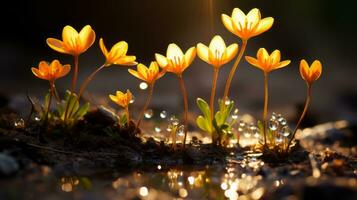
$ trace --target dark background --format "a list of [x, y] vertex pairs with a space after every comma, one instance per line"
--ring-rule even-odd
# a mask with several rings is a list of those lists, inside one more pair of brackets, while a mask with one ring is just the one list
[[[255, 55], [258, 47], [266, 47], [269, 51], [281, 49], [283, 59], [292, 59], [292, 64], [284, 69], [272, 72], [270, 82], [270, 108], [287, 116], [293, 118], [296, 113], [297, 105], [303, 103], [305, 96], [305, 83], [301, 80], [298, 70], [299, 60], [304, 58], [311, 62], [316, 58], [323, 62], [323, 76], [314, 86], [312, 108], [309, 116], [315, 116], [318, 122], [342, 119], [355, 120], [357, 107], [357, 67], [354, 60], [356, 56], [356, 37], [357, 33], [354, 1], [332, 0], [132, 0], [128, 1], [110, 0], [95, 1], [89, 0], [69, 1], [32, 0], [34, 1], [12, 1], [1, 6], [1, 32], [0, 43], [1, 75], [0, 93], [12, 98], [12, 105], [25, 104], [24, 94], [28, 91], [35, 95], [41, 95], [46, 91], [47, 83], [34, 77], [29, 68], [37, 65], [39, 61], [57, 59], [64, 63], [73, 63], [70, 56], [57, 53], [48, 47], [44, 41], [49, 37], [61, 38], [62, 28], [68, 24], [79, 30], [85, 25], [90, 24], [97, 34], [96, 44], [80, 57], [80, 81], [104, 61], [98, 45], [99, 38], [103, 37], [108, 47], [123, 39], [129, 43], [129, 54], [136, 55], [139, 62], [148, 63], [154, 59], [154, 53], [165, 54], [168, 43], [175, 42], [184, 50], [201, 42], [208, 44], [214, 34], [220, 34], [228, 44], [241, 41], [223, 27], [220, 17], [223, 12], [230, 15], [235, 6], [246, 12], [255, 7], [260, 9], [263, 17], [271, 16], [276, 19], [272, 29], [250, 41], [246, 55]], [[263, 103], [263, 84], [262, 73], [243, 61], [236, 73], [232, 87], [232, 96], [243, 113], [251, 113], [259, 118]], [[113, 66], [102, 71], [89, 86], [88, 91], [94, 97], [105, 97], [102, 102], [106, 102], [106, 96], [118, 89], [122, 90], [131, 89], [141, 104], [146, 93], [138, 90], [139, 81], [129, 75], [125, 67]], [[189, 92], [191, 108], [195, 110], [194, 100], [199, 96], [208, 99], [211, 86], [212, 68], [197, 58], [184, 75]], [[152, 105], [157, 108], [173, 111], [182, 111], [177, 81], [172, 74], [168, 74], [158, 82]], [[227, 75], [233, 63], [229, 63], [222, 68], [217, 95], [221, 97]], [[70, 76], [57, 81], [57, 87], [62, 91], [69, 86]]]

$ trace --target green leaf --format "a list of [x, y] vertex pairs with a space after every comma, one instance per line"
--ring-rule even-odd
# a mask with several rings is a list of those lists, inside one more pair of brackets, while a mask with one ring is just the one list
[[197, 98], [197, 104], [202, 113], [203, 113], [204, 117], [210, 121], [211, 121], [211, 112], [208, 104], [203, 99], [199, 98]]
[[79, 108], [76, 112], [74, 118], [82, 118], [88, 111], [90, 107], [90, 105], [88, 101], [87, 103], [86, 103]]
[[119, 118], [119, 124], [121, 125], [125, 125], [127, 122], [127, 118], [126, 114], [124, 114], [120, 117]]
[[196, 120], [196, 123], [200, 129], [209, 133], [211, 133], [211, 127], [209, 122], [208, 124], [208, 122], [204, 117], [200, 115]]

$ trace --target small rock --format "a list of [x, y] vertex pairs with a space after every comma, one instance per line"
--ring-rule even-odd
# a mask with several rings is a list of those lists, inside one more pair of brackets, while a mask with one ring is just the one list
[[1, 153], [0, 154], [0, 175], [8, 176], [12, 174], [13, 174], [19, 170], [19, 166], [16, 160], [12, 157], [8, 155]]

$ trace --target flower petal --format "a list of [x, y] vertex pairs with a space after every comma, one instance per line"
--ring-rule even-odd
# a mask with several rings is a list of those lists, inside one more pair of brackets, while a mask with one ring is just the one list
[[161, 68], [165, 68], [168, 64], [168, 62], [167, 58], [160, 54], [155, 54], [155, 58], [157, 62]]
[[268, 18], [265, 18], [261, 20], [260, 21], [255, 30], [254, 35], [255, 36], [256, 36], [264, 32], [265, 32], [271, 28], [274, 22], [274, 18], [270, 17], [266, 17]]
[[71, 67], [69, 64], [65, 64], [67, 65], [63, 65], [62, 70], [60, 77], [66, 76], [70, 71]]
[[322, 65], [320, 61], [316, 60], [312, 63], [312, 64], [310, 68], [310, 75], [312, 80], [315, 81], [319, 78], [322, 72]]
[[209, 47], [209, 48], [214, 54], [217, 50], [220, 54], [223, 54], [226, 48], [226, 45], [224, 41], [221, 36], [217, 35], [211, 40]]
[[128, 66], [133, 66], [138, 64], [139, 63], [135, 62], [136, 58], [136, 56], [126, 56], [122, 57], [118, 58], [120, 59], [115, 60], [113, 64]]
[[201, 43], [200, 43], [198, 44], [197, 45], [197, 53], [198, 57], [204, 61], [209, 64], [212, 64], [209, 61], [209, 50], [207, 46]]
[[95, 40], [95, 33], [92, 29], [90, 25], [85, 25], [87, 26], [83, 27], [79, 34], [80, 44], [81, 42], [80, 46], [81, 52], [83, 52], [87, 50], [93, 44]]
[[265, 48], [260, 48], [257, 53], [257, 59], [260, 61], [258, 62], [265, 63], [267, 62], [269, 58], [269, 54]]
[[100, 48], [104, 56], [107, 57], [108, 55], [108, 51], [106, 47], [102, 38], [100, 38], [99, 43]]
[[132, 75], [139, 79], [143, 80], [143, 77], [139, 75], [140, 74], [136, 71], [132, 69], [128, 69], [128, 72]]
[[259, 68], [260, 69], [265, 70], [261, 68], [259, 61], [255, 58], [249, 56], [245, 56], [246, 61], [250, 64], [254, 66]]
[[53, 38], [49, 38], [46, 40], [46, 44], [47, 43], [49, 47], [58, 52], [68, 54], [70, 53], [64, 49], [63, 42], [57, 39]]
[[232, 22], [239, 27], [239, 24], [243, 25], [245, 24], [246, 16], [243, 11], [242, 11], [238, 8], [234, 8], [232, 14]]
[[196, 55], [196, 49], [195, 47], [191, 47], [191, 48], [187, 50], [184, 57], [185, 57], [185, 61], [186, 65], [185, 68], [186, 68], [191, 64], [194, 59]]
[[232, 44], [226, 48], [226, 49], [223, 60], [224, 62], [223, 64], [227, 63], [233, 59], [236, 55], [238, 52], [238, 44], [234, 44], [236, 43]]
[[31, 70], [33, 74], [37, 77], [41, 79], [46, 79], [44, 77], [37, 68], [33, 67], [32, 66]]
[[181, 49], [176, 44], [172, 43], [170, 44], [169, 45], [167, 51], [167, 58], [173, 60], [175, 60], [177, 58], [181, 60], [183, 56], [183, 53]]
[[64, 27], [62, 33], [62, 39], [64, 44], [70, 48], [72, 49], [70, 50], [75, 50], [77, 45], [77, 41], [78, 33], [74, 28], [68, 25]]
[[126, 55], [128, 49], [128, 45], [127, 42], [123, 41], [119, 41], [121, 42], [117, 42], [111, 49], [109, 53], [109, 57], [111, 57], [113, 59], [117, 59], [122, 56]]
[[281, 62], [280, 62], [278, 66], [274, 67], [274, 71], [276, 69], [278, 69], [282, 68], [290, 64], [292, 62], [289, 60], [285, 60]]
[[279, 50], [275, 50], [270, 54], [269, 59], [269, 64], [274, 66], [279, 64], [281, 58], [281, 54]]
[[300, 66], [299, 68], [302, 79], [304, 79], [306, 81], [310, 80], [309, 79], [309, 67], [307, 62], [305, 61], [307, 60], [302, 59], [300, 62]]
[[221, 15], [221, 19], [224, 25], [231, 33], [235, 34], [235, 32], [233, 26], [231, 17], [227, 16], [229, 15], [223, 14]]
[[261, 15], [259, 9], [255, 8], [251, 10], [247, 15], [247, 19], [248, 25], [251, 27], [248, 29], [253, 29], [259, 22], [261, 18]]

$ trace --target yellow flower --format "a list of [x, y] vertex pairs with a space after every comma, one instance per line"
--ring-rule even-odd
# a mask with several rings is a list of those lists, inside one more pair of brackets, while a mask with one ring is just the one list
[[132, 69], [128, 69], [129, 73], [138, 78], [139, 79], [140, 79], [151, 85], [155, 83], [155, 81], [162, 77], [165, 73], [165, 71], [159, 71], [159, 67], [157, 63], [158, 62], [151, 62], [149, 68], [144, 65], [140, 63], [137, 67], [137, 71], [136, 71]]
[[46, 80], [51, 81], [51, 82], [68, 74], [70, 70], [70, 65], [66, 64], [67, 65], [63, 65], [57, 60], [55, 60], [50, 63], [50, 64], [45, 61], [41, 61], [38, 66], [38, 68], [32, 67], [31, 69], [34, 75], [39, 78], [42, 79]]
[[230, 18], [228, 15], [222, 14], [222, 20], [225, 27], [232, 33], [244, 40], [248, 40], [250, 38], [258, 35], [268, 30], [272, 27], [274, 20], [272, 17], [269, 17], [261, 19], [261, 15], [259, 9], [256, 8], [252, 9], [246, 16], [239, 8], [235, 8], [232, 13], [232, 15]]
[[303, 58], [300, 63], [300, 73], [302, 78], [310, 85], [320, 77], [322, 73], [322, 65], [320, 61], [319, 60], [315, 60], [311, 65], [311, 67], [309, 67], [309, 64]]
[[125, 41], [121, 41], [117, 43], [111, 48], [109, 52], [104, 44], [102, 37], [99, 42], [101, 50], [104, 55], [106, 59], [106, 65], [108, 66], [112, 64], [123, 65], [130, 66], [138, 64], [135, 62], [136, 58], [135, 56], [130, 56], [126, 55], [128, 49], [128, 45]]
[[236, 44], [231, 44], [230, 46], [226, 47], [226, 45], [224, 41], [221, 36], [217, 35], [211, 40], [209, 47], [201, 43], [200, 42], [197, 46], [197, 54], [202, 60], [215, 67], [218, 68], [225, 64], [234, 58], [238, 51], [238, 45]]
[[47, 40], [47, 44], [54, 50], [59, 52], [72, 55], [77, 56], [84, 52], [94, 43], [95, 39], [95, 33], [92, 29], [90, 25], [85, 25], [79, 33], [72, 27], [68, 25], [63, 28], [62, 37], [62, 41], [57, 39], [52, 38], [48, 38]]
[[132, 94], [128, 89], [126, 93], [120, 92], [122, 91], [118, 91], [117, 90], [116, 95], [109, 95], [110, 99], [114, 102], [120, 106], [124, 107], [124, 108], [128, 107], [128, 104], [129, 106], [131, 99], [132, 101]]
[[280, 62], [281, 58], [281, 54], [279, 50], [277, 50], [273, 51], [269, 56], [269, 54], [265, 48], [260, 48], [257, 53], [257, 58], [255, 58], [248, 56], [245, 57], [248, 62], [249, 63], [254, 66], [262, 70], [267, 73], [271, 72], [271, 71], [287, 66], [289, 63], [290, 65], [290, 60], [285, 60]]
[[185, 54], [183, 54], [182, 50], [175, 44], [173, 43], [168, 46], [166, 57], [160, 54], [155, 54], [156, 59], [160, 67], [164, 68], [166, 71], [174, 73], [178, 75], [181, 75], [186, 68], [191, 64], [194, 59], [196, 55], [196, 48], [192, 47], [187, 50]]

